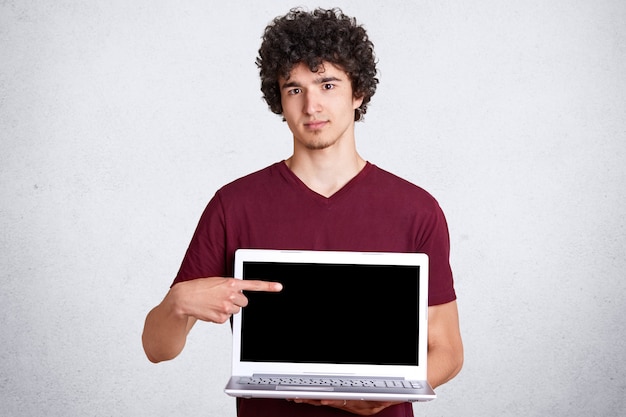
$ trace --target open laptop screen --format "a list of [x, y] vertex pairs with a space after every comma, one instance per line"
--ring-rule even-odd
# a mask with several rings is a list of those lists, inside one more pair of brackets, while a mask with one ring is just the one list
[[418, 343], [420, 306], [419, 301], [419, 266], [255, 262], [246, 261], [243, 265], [243, 278], [276, 281], [283, 283], [283, 289], [280, 293], [246, 292], [250, 304], [241, 311], [241, 360], [257, 362], [337, 363], [397, 365], [418, 365]]

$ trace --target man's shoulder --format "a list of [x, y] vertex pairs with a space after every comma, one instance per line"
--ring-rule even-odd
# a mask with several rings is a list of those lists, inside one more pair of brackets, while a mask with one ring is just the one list
[[223, 194], [246, 192], [257, 189], [260, 187], [266, 187], [272, 183], [272, 178], [277, 178], [280, 174], [280, 166], [283, 162], [277, 162], [266, 167], [245, 175], [226, 184], [219, 189], [218, 193]]
[[418, 194], [432, 198], [432, 195], [422, 187], [407, 179], [377, 166], [377, 165], [372, 164], [372, 174], [373, 182], [377, 183], [377, 186], [381, 186], [388, 187], [389, 190], [395, 192], [400, 190], [406, 192]]

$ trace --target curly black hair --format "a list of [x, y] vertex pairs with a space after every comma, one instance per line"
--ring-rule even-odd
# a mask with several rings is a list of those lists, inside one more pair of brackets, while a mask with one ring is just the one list
[[286, 15], [275, 18], [265, 29], [256, 63], [260, 71], [262, 94], [272, 112], [281, 115], [283, 111], [278, 78], [287, 78], [296, 64], [305, 63], [311, 71], [317, 72], [323, 62], [329, 62], [341, 68], [350, 76], [354, 97], [363, 99], [361, 106], [355, 110], [354, 120], [359, 121], [366, 112], [368, 103], [375, 92], [378, 82], [375, 56], [372, 43], [363, 27], [357, 23], [356, 19], [346, 16], [339, 8], [327, 9], [318, 8], [310, 13], [301, 8], [293, 8]]

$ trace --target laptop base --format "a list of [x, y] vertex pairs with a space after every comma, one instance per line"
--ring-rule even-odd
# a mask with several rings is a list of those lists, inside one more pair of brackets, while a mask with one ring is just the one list
[[[225, 393], [231, 396], [247, 398], [318, 399], [348, 400], [389, 401], [407, 402], [430, 401], [435, 399], [436, 395], [427, 381], [408, 381], [400, 379], [387, 379], [378, 377], [365, 380], [361, 378], [356, 382], [345, 378], [322, 376], [312, 376], [303, 381], [299, 378], [275, 375], [254, 375], [253, 377], [243, 376], [233, 376], [225, 388]], [[317, 380], [311, 384], [310, 380]]]

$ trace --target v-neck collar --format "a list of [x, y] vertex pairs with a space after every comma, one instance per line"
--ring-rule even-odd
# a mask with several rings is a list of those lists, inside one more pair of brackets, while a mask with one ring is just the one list
[[362, 169], [342, 187], [330, 196], [327, 197], [316, 192], [310, 188], [287, 166], [286, 162], [284, 160], [277, 164], [281, 173], [286, 179], [297, 187], [315, 201], [324, 205], [330, 205], [334, 202], [341, 199], [356, 183], [360, 182], [360, 179], [368, 174], [373, 167], [373, 166], [368, 160]]

